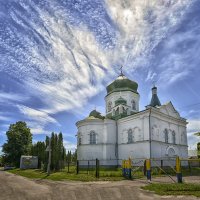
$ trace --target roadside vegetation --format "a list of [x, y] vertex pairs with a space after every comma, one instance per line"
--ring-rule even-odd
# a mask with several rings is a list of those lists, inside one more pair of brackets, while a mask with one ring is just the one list
[[54, 172], [47, 176], [47, 173], [42, 170], [36, 169], [31, 169], [23, 170], [17, 169], [9, 170], [9, 172], [14, 174], [18, 175], [32, 179], [45, 179], [57, 181], [67, 180], [80, 181], [115, 181], [124, 180], [123, 176], [122, 178], [121, 170], [112, 170], [106, 171], [108, 170], [102, 171], [100, 171], [100, 178], [96, 178], [95, 175], [95, 170], [89, 170], [91, 171], [83, 170], [78, 174], [76, 174], [75, 167], [70, 167], [70, 171], [69, 173], [67, 168], [66, 168], [58, 172]]
[[141, 188], [143, 189], [151, 191], [154, 191], [156, 194], [161, 195], [193, 195], [197, 197], [200, 197], [200, 184], [184, 183], [182, 184], [175, 183], [173, 184], [160, 184], [162, 183], [157, 184], [153, 183], [143, 187]]

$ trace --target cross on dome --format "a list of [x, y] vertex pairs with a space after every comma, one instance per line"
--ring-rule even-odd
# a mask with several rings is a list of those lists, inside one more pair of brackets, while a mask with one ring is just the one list
[[119, 76], [124, 76], [123, 71], [123, 65], [121, 65], [120, 69], [120, 73], [121, 72]]

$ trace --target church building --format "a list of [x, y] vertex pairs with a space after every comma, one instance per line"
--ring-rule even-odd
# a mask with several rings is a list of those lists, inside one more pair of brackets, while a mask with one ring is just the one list
[[122, 73], [111, 84], [107, 86], [107, 95], [105, 96], [106, 110], [106, 115], [102, 116], [98, 111], [94, 110], [90, 113], [88, 117], [76, 123], [78, 129], [77, 138], [77, 154], [78, 160], [93, 160], [97, 158], [105, 165], [109, 165], [116, 166], [120, 164], [122, 159], [128, 159], [129, 157], [135, 159], [141, 159], [156, 158], [154, 159], [169, 158], [179, 156], [182, 158], [188, 158], [188, 153], [187, 136], [186, 127], [187, 123], [185, 119], [181, 117], [171, 102], [165, 104], [161, 104], [157, 93], [157, 87], [152, 87], [152, 96], [150, 104], [143, 110], [139, 111], [139, 104], [140, 96], [138, 92], [138, 85], [136, 82], [129, 79]]

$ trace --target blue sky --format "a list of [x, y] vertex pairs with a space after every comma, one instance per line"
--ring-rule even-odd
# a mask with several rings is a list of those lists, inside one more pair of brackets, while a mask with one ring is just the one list
[[0, 0], [0, 147], [6, 140], [5, 133], [11, 123], [21, 120], [26, 121], [33, 134], [33, 141], [44, 140], [45, 136], [53, 131], [63, 132], [66, 149], [74, 150], [76, 146], [76, 121], [84, 118], [96, 107], [100, 112], [105, 113], [104, 104], [105, 88], [119, 73], [119, 66], [124, 65], [124, 73], [130, 78], [138, 82], [141, 97], [140, 106], [141, 111], [150, 101], [152, 83], [156, 82], [161, 102], [171, 101], [182, 116], [188, 119], [188, 139], [190, 148], [195, 148], [195, 144], [199, 139], [192, 134], [200, 129], [200, 92], [199, 88], [200, 82], [200, 22], [200, 0], [163, 0], [159, 1], [155, 0], [148, 1], [144, 0], [104, 0], [27, 0]]

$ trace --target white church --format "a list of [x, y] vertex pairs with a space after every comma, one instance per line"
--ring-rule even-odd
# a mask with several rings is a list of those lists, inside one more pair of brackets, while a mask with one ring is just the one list
[[122, 73], [111, 84], [107, 86], [107, 95], [105, 96], [106, 108], [106, 116], [102, 116], [98, 111], [94, 110], [90, 113], [88, 117], [76, 123], [78, 129], [77, 138], [77, 157], [79, 161], [99, 159], [101, 161], [106, 165], [116, 166], [120, 164], [122, 159], [126, 159], [131, 158], [135, 159], [162, 158], [169, 158], [179, 156], [182, 158], [188, 158], [188, 151], [186, 125], [187, 125], [186, 119], [182, 118], [176, 110], [171, 102], [164, 104], [160, 103], [157, 93], [157, 89], [154, 85], [152, 89], [152, 96], [150, 104], [145, 108], [147, 109], [139, 111], [139, 104], [140, 96], [137, 90], [139, 85], [135, 82], [129, 79]]

